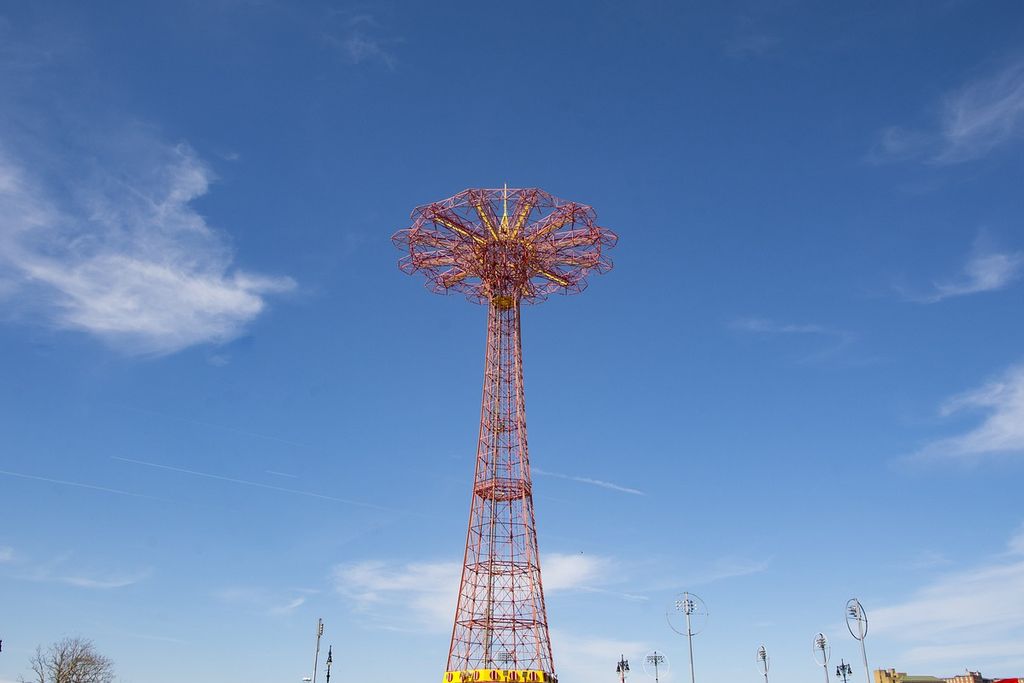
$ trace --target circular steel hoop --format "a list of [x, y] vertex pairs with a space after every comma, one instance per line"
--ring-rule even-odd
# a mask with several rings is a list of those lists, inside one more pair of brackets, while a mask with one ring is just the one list
[[757, 650], [756, 660], [761, 671], [765, 676], [768, 672], [770, 667], [770, 658], [764, 644], [761, 644]]
[[659, 677], [669, 674], [671, 667], [670, 662], [667, 656], [663, 653], [655, 650], [647, 654], [643, 659], [643, 671], [651, 678], [655, 678], [655, 669], [653, 657], [661, 657], [657, 667], [657, 674]]
[[[867, 634], [868, 630], [868, 619], [865, 611], [862, 605], [857, 598], [851, 598], [846, 605], [846, 621], [848, 629], [853, 637], [859, 641], [863, 641]], [[856, 624], [856, 631], [855, 629], [854, 624]]]
[[814, 636], [812, 643], [812, 651], [815, 662], [820, 666], [827, 666], [830, 657], [831, 647], [826, 636], [820, 632]]
[[[666, 612], [666, 618], [671, 629], [682, 636], [695, 636], [702, 632], [706, 627], [709, 615], [706, 605], [700, 597], [693, 593], [684, 592], [677, 595], [676, 599], [669, 607]], [[686, 621], [689, 616], [689, 623]]]

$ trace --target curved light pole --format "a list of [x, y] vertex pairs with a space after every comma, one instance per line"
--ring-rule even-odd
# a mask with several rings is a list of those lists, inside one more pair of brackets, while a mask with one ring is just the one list
[[857, 598], [851, 598], [846, 605], [846, 623], [851, 634], [860, 644], [867, 683], [873, 683], [871, 673], [866, 655], [865, 640], [868, 630], [868, 621], [866, 613], [862, 605]]
[[[695, 677], [692, 638], [700, 633], [706, 624], [708, 616], [707, 608], [703, 600], [694, 593], [685, 592], [680, 594], [666, 613], [667, 620], [671, 628], [678, 633], [687, 637], [688, 641], [691, 683], [695, 683]], [[675, 623], [672, 619], [675, 615]]]
[[764, 644], [761, 644], [757, 651], [757, 659], [758, 665], [762, 673], [765, 683], [768, 683], [768, 675], [770, 663], [770, 658]]
[[826, 683], [830, 683], [828, 667], [828, 663], [831, 651], [831, 647], [826, 636], [820, 632], [815, 635], [812, 644], [812, 649], [815, 662], [823, 667], [825, 675], [825, 679]]

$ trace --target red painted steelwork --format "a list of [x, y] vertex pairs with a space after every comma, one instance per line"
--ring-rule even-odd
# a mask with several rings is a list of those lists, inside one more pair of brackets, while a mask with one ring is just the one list
[[553, 293], [573, 294], [584, 290], [589, 271], [604, 272], [612, 267], [604, 251], [616, 244], [616, 234], [597, 225], [591, 207], [559, 199], [539, 189], [468, 189], [446, 200], [419, 207], [412, 213], [413, 225], [393, 235], [394, 244], [407, 253], [400, 261], [402, 271], [423, 273], [432, 292], [463, 292], [471, 301], [489, 304], [484, 382], [475, 474], [463, 570], [448, 660], [448, 672], [487, 669], [540, 670], [554, 675], [538, 551], [526, 430], [520, 326], [520, 303], [537, 303]]

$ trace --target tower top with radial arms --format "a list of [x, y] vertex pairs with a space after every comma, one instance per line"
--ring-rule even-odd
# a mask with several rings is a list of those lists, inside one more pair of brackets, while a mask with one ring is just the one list
[[591, 207], [557, 198], [537, 188], [503, 188], [493, 189], [467, 189], [447, 199], [417, 207], [411, 214], [413, 225], [394, 234], [392, 241], [407, 254], [400, 260], [400, 268], [407, 273], [423, 272], [428, 289], [437, 293], [462, 292], [475, 303], [492, 303], [504, 309], [519, 301], [536, 304], [554, 293], [573, 294], [585, 290], [588, 272], [607, 272], [613, 266], [605, 252], [617, 242], [615, 233], [596, 224], [596, 215]]

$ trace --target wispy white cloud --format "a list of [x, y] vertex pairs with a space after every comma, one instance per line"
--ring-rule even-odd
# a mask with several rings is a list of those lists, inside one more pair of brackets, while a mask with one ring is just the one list
[[1010, 541], [1011, 557], [997, 558], [963, 571], [947, 573], [925, 584], [909, 598], [871, 610], [872, 628], [878, 634], [908, 647], [900, 658], [909, 663], [958, 663], [969, 660], [972, 666], [987, 670], [1024, 665], [1024, 559], [1018, 536]]
[[43, 181], [54, 174], [50, 168], [33, 172], [0, 146], [0, 282], [6, 282], [7, 302], [60, 328], [87, 332], [131, 354], [167, 354], [197, 344], [227, 342], [240, 334], [266, 307], [264, 295], [292, 290], [296, 284], [289, 278], [260, 275], [234, 268], [232, 252], [225, 238], [208, 225], [192, 203], [208, 192], [213, 173], [187, 145], [167, 146], [143, 134], [125, 135], [139, 149], [103, 160], [111, 166], [73, 169], [74, 177]]
[[1011, 64], [995, 75], [967, 85], [949, 97], [945, 103], [942, 124], [942, 137], [944, 144], [935, 160], [942, 163], [954, 163], [976, 159], [1012, 140], [1019, 139], [1024, 131], [1024, 60]]
[[779, 35], [767, 29], [765, 23], [752, 16], [746, 15], [738, 18], [732, 35], [726, 40], [725, 51], [728, 56], [738, 59], [762, 57], [767, 53], [779, 47], [782, 41]]
[[729, 324], [732, 329], [745, 332], [769, 334], [801, 334], [835, 336], [843, 336], [845, 333], [817, 324], [800, 324], [782, 323], [762, 318], [745, 317], [736, 319]]
[[540, 556], [545, 590], [551, 592], [581, 588], [600, 584], [607, 581], [612, 574], [614, 562], [609, 558], [581, 553], [571, 554], [551, 553]]
[[[462, 564], [454, 562], [391, 563], [377, 560], [369, 560], [339, 565], [333, 570], [333, 585], [338, 593], [352, 602], [355, 608], [378, 627], [393, 630], [442, 630], [449, 627], [455, 611]], [[576, 555], [552, 553], [542, 555], [541, 562], [546, 594], [579, 589], [583, 590], [607, 580], [614, 564], [610, 558], [580, 554]]]
[[1024, 252], [1016, 251], [995, 251], [982, 239], [978, 239], [961, 275], [953, 280], [933, 283], [929, 291], [917, 295], [903, 288], [897, 288], [905, 299], [919, 303], [936, 303], [949, 298], [999, 290], [1007, 287], [1020, 278], [1024, 271]]
[[857, 336], [850, 332], [815, 323], [795, 323], [781, 322], [759, 317], [741, 317], [731, 321], [728, 326], [734, 331], [766, 337], [817, 338], [819, 348], [802, 356], [800, 361], [811, 363], [824, 360], [834, 356], [852, 343]]
[[531, 471], [537, 475], [573, 481], [611, 490], [634, 495], [646, 495], [643, 491], [602, 480], [581, 476], [563, 474], [549, 471], [534, 467]]
[[704, 567], [698, 569], [688, 576], [681, 577], [675, 585], [699, 586], [724, 580], [761, 573], [767, 570], [771, 562], [767, 559], [755, 560], [746, 558], [730, 557], [723, 557]]
[[[632, 673], [636, 677], [642, 677], [641, 667], [642, 657], [652, 649], [650, 645], [642, 641], [575, 633], [552, 627], [551, 632], [552, 647], [556, 655], [559, 675], [562, 679], [570, 681], [597, 681], [609, 679], [609, 662], [623, 656], [638, 668]], [[669, 678], [662, 677], [661, 680], [668, 682]]]
[[224, 603], [241, 606], [243, 608], [271, 616], [286, 616], [294, 612], [306, 603], [309, 597], [319, 591], [307, 589], [292, 589], [280, 591], [272, 591], [260, 588], [246, 587], [230, 587], [217, 592], [214, 596]]
[[74, 575], [54, 577], [54, 580], [74, 586], [84, 588], [106, 590], [126, 587], [140, 582], [150, 575], [149, 571], [130, 574], [117, 574], [102, 576], [92, 576]]
[[370, 560], [336, 566], [333, 572], [333, 584], [339, 594], [352, 601], [357, 609], [379, 625], [389, 625], [400, 629], [399, 623], [418, 630], [443, 630], [454, 615], [461, 568], [460, 564], [453, 562], [426, 562], [399, 564]]
[[940, 120], [932, 130], [917, 130], [894, 126], [885, 129], [869, 158], [876, 161], [893, 161], [922, 158], [937, 164], [954, 164], [978, 159], [1024, 136], [1024, 60], [1018, 60], [1005, 66], [996, 73], [967, 84], [948, 95], [942, 102]]
[[91, 590], [109, 590], [123, 588], [142, 582], [152, 575], [152, 569], [148, 568], [128, 571], [120, 570], [102, 570], [90, 571], [83, 567], [81, 562], [74, 560], [74, 554], [69, 552], [31, 568], [20, 578], [31, 581], [58, 583]]
[[1012, 536], [1007, 545], [1007, 549], [1010, 554], [1024, 556], [1024, 524], [1022, 524], [1016, 534]]
[[389, 69], [394, 70], [398, 62], [397, 57], [390, 47], [396, 40], [392, 38], [385, 38], [383, 28], [380, 23], [373, 15], [342, 10], [334, 12], [341, 25], [335, 30], [328, 30], [323, 35], [325, 41], [339, 50], [349, 63], [356, 64], [375, 61], [383, 64]]
[[11, 562], [15, 556], [13, 547], [8, 546], [0, 546], [0, 564], [7, 563]]
[[964, 412], [981, 412], [984, 416], [980, 424], [962, 434], [933, 441], [917, 452], [916, 458], [952, 458], [970, 461], [989, 456], [1019, 454], [1024, 453], [1024, 363], [1010, 367], [999, 377], [978, 388], [949, 399], [941, 408], [941, 415], [947, 417]]

